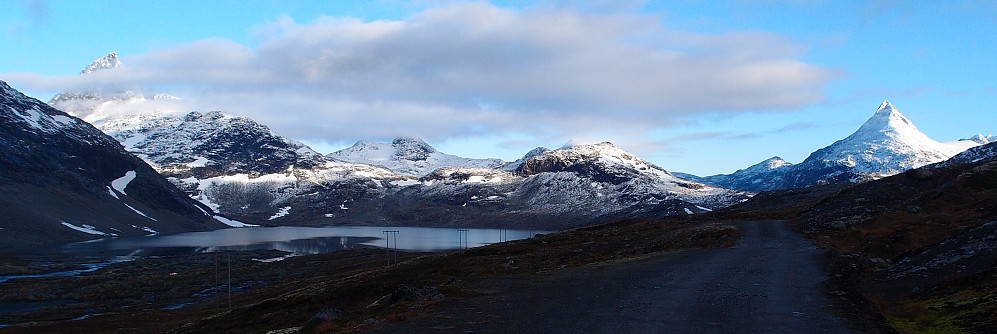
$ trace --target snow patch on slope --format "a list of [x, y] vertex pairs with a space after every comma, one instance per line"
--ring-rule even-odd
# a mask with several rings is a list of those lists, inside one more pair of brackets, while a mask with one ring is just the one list
[[84, 224], [81, 226], [79, 226], [63, 221], [62, 220], [61, 224], [71, 229], [81, 232], [94, 235], [109, 236], [116, 236], [116, 234], [102, 232], [98, 230], [93, 226]]
[[109, 186], [108, 185], [107, 189], [110, 195], [116, 199], [120, 200], [120, 199], [113, 189]]
[[123, 194], [127, 194], [124, 190], [131, 181], [135, 179], [136, 175], [136, 171], [129, 171], [125, 173], [125, 175], [112, 181], [111, 185], [114, 189]]
[[221, 216], [215, 216], [213, 217], [214, 219], [227, 225], [233, 227], [241, 228], [242, 227], [255, 227], [260, 225], [247, 224]]
[[135, 208], [131, 206], [126, 203], [122, 202], [122, 204], [123, 204], [130, 209], [140, 215], [153, 221], [158, 221], [158, 220], [149, 216]]
[[275, 213], [275, 214], [268, 218], [268, 220], [273, 220], [278, 218], [283, 217], [289, 214], [291, 208], [290, 206], [286, 206], [281, 208]]
[[149, 233], [151, 233], [146, 236], [150, 236], [159, 234], [159, 232], [149, 227], [143, 226], [129, 225], [132, 227], [136, 229], [139, 229]]

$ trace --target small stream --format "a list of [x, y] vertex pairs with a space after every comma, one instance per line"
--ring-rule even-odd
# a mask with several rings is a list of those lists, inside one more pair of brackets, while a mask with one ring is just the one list
[[[79, 265], [84, 268], [69, 270], [37, 274], [0, 276], [0, 284], [11, 279], [20, 278], [58, 277], [65, 276], [74, 276], [95, 271], [112, 264], [122, 262], [128, 261], [130, 258], [116, 257], [111, 260], [102, 262], [92, 263], [84, 263]], [[3, 308], [0, 306], [0, 313], [3, 313]]]

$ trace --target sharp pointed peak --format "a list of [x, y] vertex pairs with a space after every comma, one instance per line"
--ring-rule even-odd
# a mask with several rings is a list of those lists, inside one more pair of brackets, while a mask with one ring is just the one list
[[913, 123], [888, 101], [884, 101], [877, 110], [875, 114], [871, 117], [867, 121], [860, 130], [864, 129], [867, 130], [877, 130], [890, 128], [894, 129], [899, 128], [914, 128]]
[[877, 113], [886, 112], [890, 112], [897, 111], [895, 107], [887, 100], [884, 100], [881, 104], [877, 110]]

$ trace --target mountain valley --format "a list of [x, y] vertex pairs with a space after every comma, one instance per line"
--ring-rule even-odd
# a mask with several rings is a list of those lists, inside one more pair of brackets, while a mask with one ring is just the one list
[[[441, 152], [421, 138], [397, 137], [388, 142], [363, 141], [325, 155], [254, 120], [226, 111], [191, 111], [170, 103], [183, 98], [120, 85], [62, 91], [47, 104], [29, 97], [0, 81], [0, 246], [0, 332], [248, 332], [271, 333], [352, 332], [376, 333], [421, 330], [494, 332], [562, 330], [567, 331], [763, 331], [778, 323], [789, 332], [997, 332], [994, 298], [997, 293], [997, 148], [994, 136], [979, 135], [946, 144], [931, 139], [887, 101], [852, 134], [810, 154], [803, 162], [790, 163], [777, 156], [732, 173], [705, 177], [668, 171], [610, 142], [533, 149], [515, 161], [461, 157]], [[66, 253], [64, 244], [213, 230], [244, 231], [258, 225], [273, 227], [384, 226], [384, 238], [336, 236], [343, 250], [327, 254], [300, 254], [274, 249], [238, 250], [203, 246], [156, 256]], [[504, 242], [441, 253], [400, 252], [390, 244], [404, 227], [430, 227], [466, 243], [469, 228], [487, 228]], [[86, 67], [80, 75], [96, 75], [124, 67], [114, 52]], [[530, 238], [510, 241], [503, 234], [512, 229], [528, 231]], [[228, 283], [219, 274], [219, 264], [227, 259]], [[304, 244], [329, 241], [303, 237]]]

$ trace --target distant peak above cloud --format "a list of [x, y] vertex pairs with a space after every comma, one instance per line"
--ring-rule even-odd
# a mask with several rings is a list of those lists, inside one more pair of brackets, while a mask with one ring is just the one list
[[583, 143], [579, 141], [574, 139], [570, 139], [561, 146], [560, 149], [567, 149], [580, 145], [584, 144]]
[[103, 57], [96, 60], [79, 73], [83, 75], [106, 69], [112, 69], [122, 67], [123, 63], [118, 59], [116, 52], [112, 52], [107, 55]]

